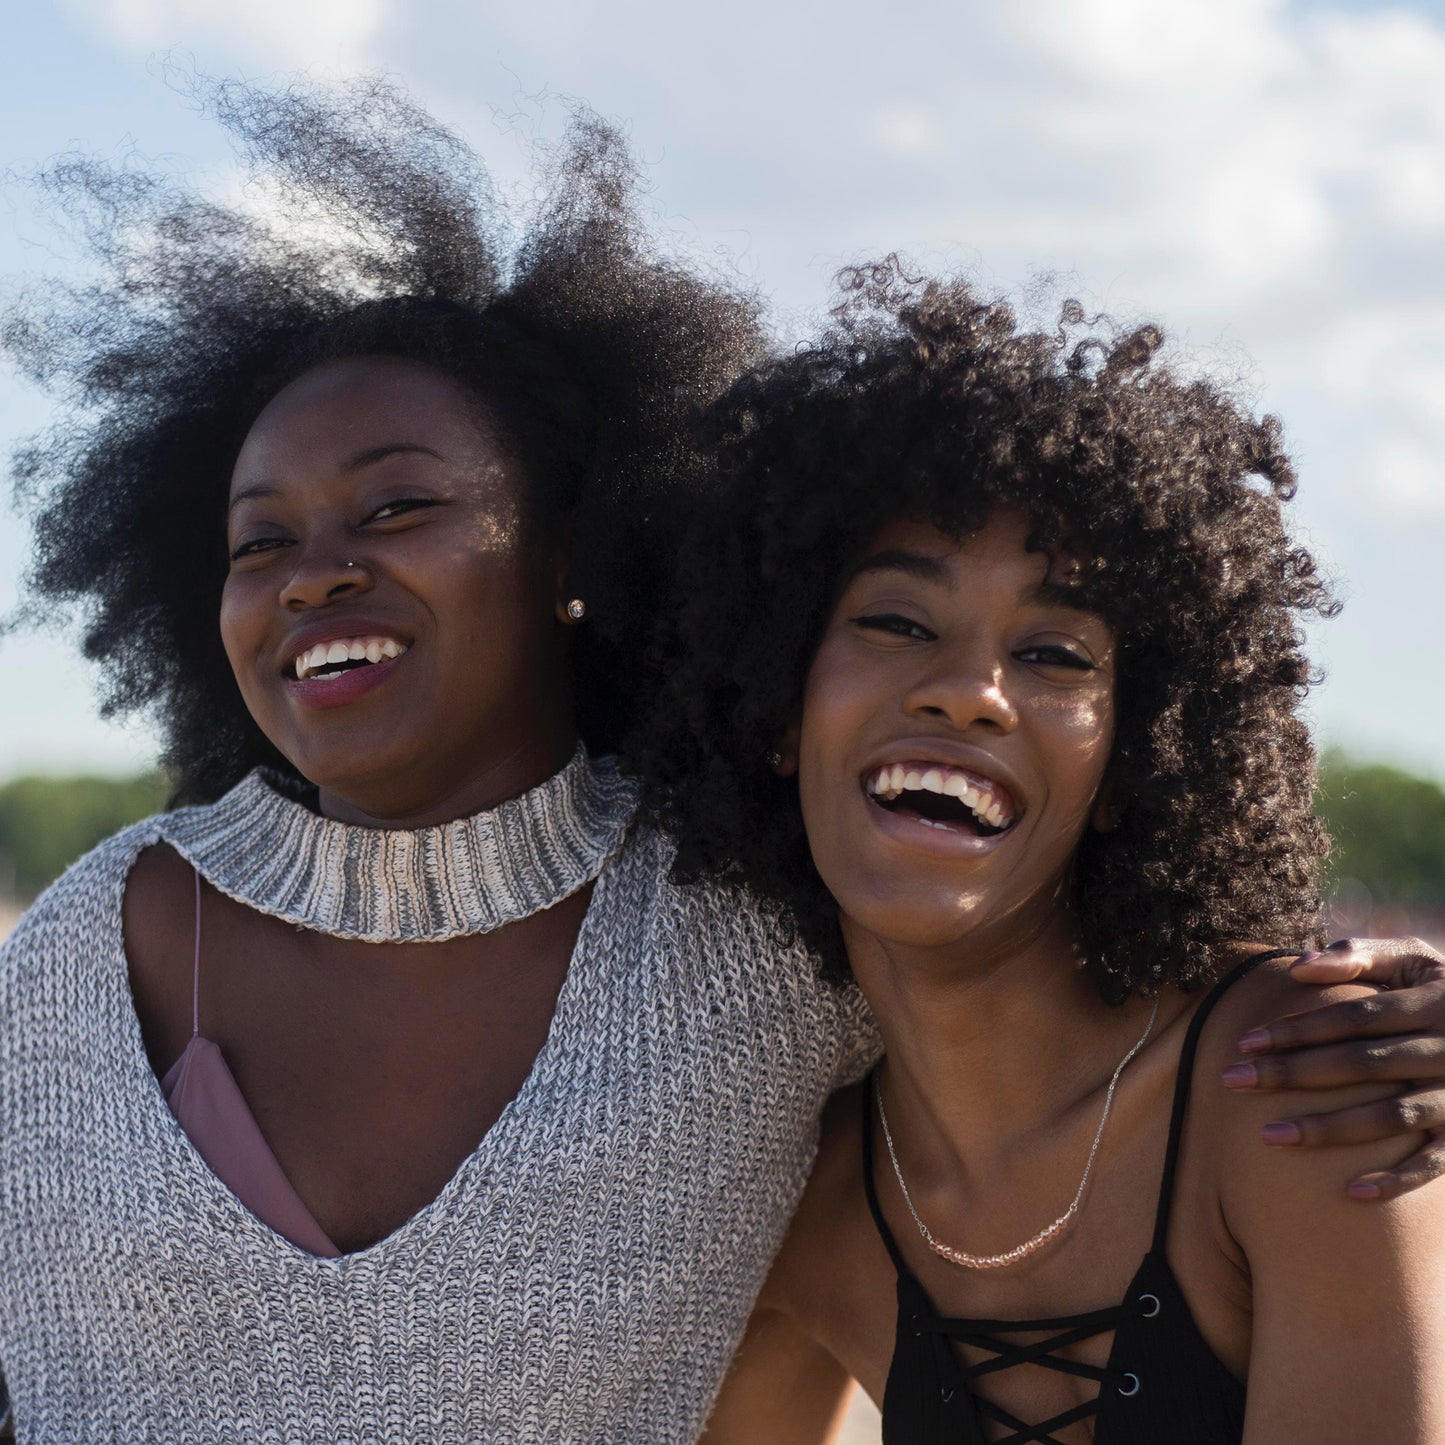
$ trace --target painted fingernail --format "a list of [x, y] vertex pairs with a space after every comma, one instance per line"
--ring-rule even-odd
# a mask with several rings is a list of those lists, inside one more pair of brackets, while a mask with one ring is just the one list
[[1238, 1063], [1229, 1066], [1224, 1070], [1221, 1077], [1224, 1085], [1230, 1088], [1249, 1088], [1254, 1086], [1257, 1081], [1257, 1072], [1253, 1064], [1245, 1063]]
[[1316, 950], [1311, 950], [1301, 954], [1295, 961], [1296, 965], [1304, 964], [1312, 962], [1323, 956], [1321, 952]]
[[1261, 1139], [1265, 1144], [1277, 1146], [1298, 1145], [1302, 1140], [1302, 1134], [1298, 1124], [1287, 1121], [1277, 1121], [1266, 1124], [1261, 1130]]
[[1254, 1029], [1249, 1032], [1238, 1041], [1238, 1047], [1241, 1052], [1250, 1053], [1262, 1052], [1270, 1048], [1270, 1035], [1267, 1029]]
[[1381, 1185], [1371, 1180], [1365, 1179], [1353, 1180], [1348, 1186], [1347, 1192], [1350, 1197], [1363, 1200], [1370, 1200], [1379, 1198], [1382, 1193]]

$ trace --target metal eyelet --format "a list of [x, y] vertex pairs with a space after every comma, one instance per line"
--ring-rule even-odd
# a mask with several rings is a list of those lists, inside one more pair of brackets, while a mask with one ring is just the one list
[[1125, 1380], [1133, 1383], [1129, 1386], [1121, 1385], [1117, 1387], [1117, 1393], [1123, 1397], [1131, 1397], [1137, 1394], [1140, 1388], [1140, 1382], [1139, 1377], [1131, 1372], [1126, 1372]]
[[1146, 1292], [1139, 1297], [1139, 1303], [1152, 1302], [1152, 1307], [1143, 1313], [1142, 1318], [1152, 1318], [1158, 1315], [1161, 1309], [1161, 1304], [1157, 1296]]

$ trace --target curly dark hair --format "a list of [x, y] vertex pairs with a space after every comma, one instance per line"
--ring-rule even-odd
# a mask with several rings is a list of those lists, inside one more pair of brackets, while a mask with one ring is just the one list
[[671, 555], [670, 533], [709, 469], [686, 440], [689, 422], [762, 354], [757, 305], [742, 289], [662, 256], [643, 223], [631, 151], [615, 129], [578, 107], [565, 142], [549, 154], [542, 194], [513, 245], [504, 240], [509, 221], [473, 151], [390, 84], [373, 78], [333, 91], [197, 82], [199, 95], [232, 134], [255, 193], [271, 207], [228, 207], [191, 194], [145, 166], [112, 167], [72, 154], [39, 174], [98, 266], [89, 285], [38, 284], [20, 292], [0, 319], [0, 344], [60, 406], [56, 426], [15, 453], [16, 493], [34, 512], [36, 551], [22, 621], [81, 614], [85, 655], [101, 663], [104, 712], [148, 711], [159, 721], [177, 802], [213, 799], [259, 762], [290, 771], [247, 714], [218, 640], [216, 617], [226, 569], [225, 510], [229, 474], [244, 433], [268, 399], [307, 367], [346, 355], [383, 354], [427, 362], [471, 387], [524, 467], [531, 519], [569, 518], [574, 535], [574, 582], [590, 609], [576, 652], [578, 724], [594, 752], [615, 747], [637, 698], [637, 648]]
[[1162, 333], [1151, 325], [1123, 332], [1068, 301], [1056, 331], [1023, 330], [1009, 305], [983, 300], [963, 282], [912, 279], [895, 260], [842, 273], [843, 299], [822, 339], [747, 376], [706, 417], [703, 441], [720, 456], [725, 479], [682, 562], [674, 622], [656, 648], [662, 698], [629, 741], [625, 760], [644, 785], [646, 810], [678, 840], [676, 876], [728, 878], [779, 909], [837, 977], [846, 969], [836, 908], [811, 865], [794, 782], [776, 777], [765, 758], [797, 711], [809, 663], [849, 566], [890, 520], [921, 519], [960, 539], [980, 529], [996, 507], [1015, 507], [1030, 519], [1030, 549], [1079, 561], [1066, 580], [1077, 605], [1106, 617], [1119, 637], [1117, 735], [1110, 769], [1118, 826], [1086, 837], [1076, 863], [1077, 908], [1087, 957], [1105, 997], [1115, 1002], [1167, 980], [1193, 988], [1213, 972], [1221, 945], [1234, 940], [1318, 941], [1318, 869], [1327, 841], [1313, 810], [1314, 750], [1297, 710], [1312, 677], [1302, 650], [1301, 616], [1335, 610], [1310, 554], [1290, 541], [1282, 513], [1297, 484], [1274, 418], [1257, 419], [1221, 386], [1180, 376], [1161, 359]]

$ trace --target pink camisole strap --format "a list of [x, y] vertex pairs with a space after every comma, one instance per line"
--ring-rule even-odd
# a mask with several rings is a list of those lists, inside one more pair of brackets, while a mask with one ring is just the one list
[[195, 950], [193, 972], [193, 1031], [187, 1047], [161, 1080], [161, 1090], [176, 1120], [212, 1171], [253, 1215], [297, 1246], [319, 1257], [336, 1258], [341, 1253], [322, 1229], [285, 1174], [260, 1129], [218, 1045], [199, 1033], [199, 988], [201, 921], [201, 882], [198, 870], [195, 876]]

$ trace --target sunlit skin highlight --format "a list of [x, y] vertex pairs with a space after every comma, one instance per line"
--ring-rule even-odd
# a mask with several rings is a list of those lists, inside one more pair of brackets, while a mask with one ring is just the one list
[[[961, 543], [922, 523], [895, 522], [875, 540], [845, 586], [822, 637], [804, 691], [798, 758], [800, 799], [818, 872], [842, 907], [848, 926], [935, 959], [937, 967], [964, 954], [974, 969], [1038, 928], [1038, 912], [1061, 909], [1072, 859], [1102, 787], [1113, 735], [1113, 638], [1102, 618], [1065, 605], [1047, 589], [1049, 559], [1025, 550], [1026, 520], [1010, 513]], [[953, 764], [1004, 784], [1018, 813], [1008, 830], [992, 838], [964, 838], [900, 821], [869, 797], [862, 781], [881, 763], [914, 759]]]
[[[1104, 820], [1102, 797], [1114, 732], [1115, 638], [1103, 618], [1067, 604], [1046, 555], [1027, 550], [1028, 520], [1002, 510], [978, 534], [957, 540], [924, 523], [896, 520], [877, 537], [853, 570], [831, 614], [807, 678], [795, 748], [800, 802], [817, 871], [837, 901], [852, 972], [910, 1045], [895, 1058], [929, 1056], [928, 1075], [955, 1076], [954, 1056], [1002, 1088], [1009, 1070], [988, 1067], [1000, 1047], [1000, 1008], [1049, 1040], [1029, 1078], [1013, 1081], [1004, 1109], [1017, 1125], [1052, 1129], [1059, 1099], [1091, 1097], [1099, 1070], [1149, 1009], [1146, 1003], [1111, 1009], [1076, 963], [1080, 952], [1070, 904], [1072, 863], [1086, 829]], [[994, 837], [952, 834], [880, 807], [862, 783], [882, 763], [912, 759], [953, 764], [1004, 784], [1017, 812], [1011, 827]], [[955, 1191], [964, 1155], [972, 1172], [995, 1173], [997, 1136], [971, 1088], [957, 1117], [939, 1129], [938, 1186]], [[954, 1091], [909, 1086], [900, 1078], [900, 1113], [935, 1112]], [[1081, 1022], [1093, 1019], [1099, 1038], [1081, 1040]], [[1041, 1076], [1055, 1077], [1059, 1092], [1040, 1087]]]

